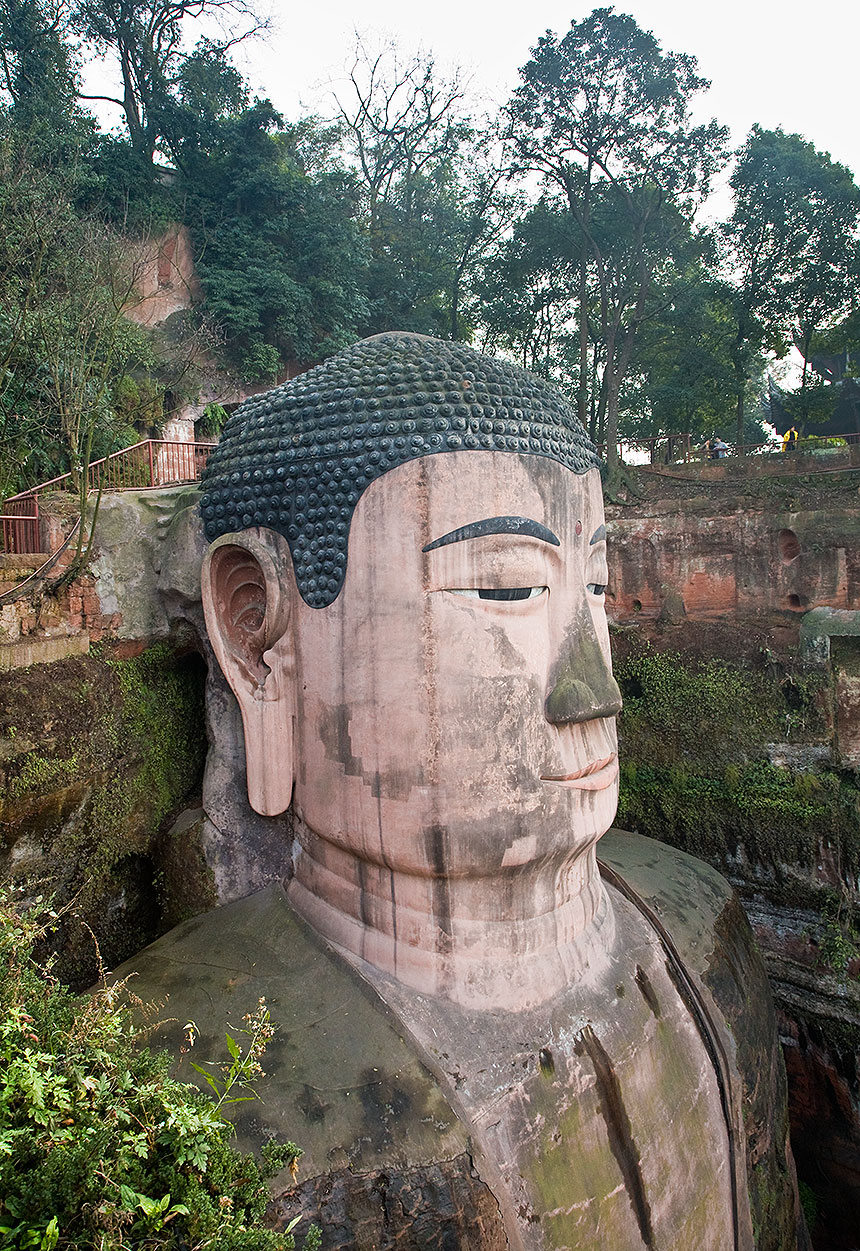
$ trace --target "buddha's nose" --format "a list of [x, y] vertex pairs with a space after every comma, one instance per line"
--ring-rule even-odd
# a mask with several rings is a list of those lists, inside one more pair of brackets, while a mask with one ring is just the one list
[[618, 715], [622, 706], [622, 696], [597, 637], [589, 613], [583, 613], [577, 619], [570, 632], [568, 640], [554, 668], [551, 688], [545, 702], [545, 715], [551, 724], [571, 724]]

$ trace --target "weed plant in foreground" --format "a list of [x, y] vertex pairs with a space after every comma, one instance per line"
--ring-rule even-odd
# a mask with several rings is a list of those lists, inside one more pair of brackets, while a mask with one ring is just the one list
[[[293, 1251], [293, 1234], [268, 1231], [263, 1223], [269, 1196], [265, 1179], [286, 1166], [294, 1173], [301, 1151], [294, 1143], [268, 1144], [262, 1163], [231, 1148], [232, 1127], [221, 1114], [225, 1104], [254, 1096], [251, 1086], [271, 1030], [265, 1003], [245, 1023], [241, 1043], [228, 1037], [230, 1062], [207, 1076], [215, 1098], [170, 1077], [171, 1056], [142, 1048], [126, 984], [103, 986], [88, 998], [72, 995], [33, 955], [34, 945], [45, 933], [38, 919], [4, 895], [0, 897], [0, 1247], [23, 1251], [123, 1251], [127, 1248], [176, 1251]], [[304, 1251], [319, 1248], [320, 1234], [312, 1227], [304, 1241]]]

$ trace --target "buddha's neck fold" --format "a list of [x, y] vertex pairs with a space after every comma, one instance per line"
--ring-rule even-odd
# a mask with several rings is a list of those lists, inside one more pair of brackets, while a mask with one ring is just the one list
[[348, 957], [425, 994], [442, 996], [470, 1008], [520, 1010], [544, 1002], [573, 982], [596, 974], [611, 950], [614, 922], [611, 906], [599, 874], [593, 845], [571, 853], [564, 859], [503, 870], [494, 878], [436, 878], [396, 873], [386, 867], [363, 860], [324, 838], [296, 819], [297, 850], [294, 876], [288, 890], [292, 906], [316, 931]]

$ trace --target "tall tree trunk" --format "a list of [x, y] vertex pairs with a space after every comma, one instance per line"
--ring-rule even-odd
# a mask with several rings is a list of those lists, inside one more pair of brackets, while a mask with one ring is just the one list
[[736, 454], [745, 455], [744, 425], [745, 421], [744, 400], [746, 376], [742, 361], [742, 353], [744, 344], [746, 340], [742, 329], [739, 329], [733, 347], [733, 365], [735, 377], [736, 419]]
[[800, 433], [805, 434], [808, 421], [808, 413], [809, 403], [807, 390], [809, 373], [808, 359], [810, 350], [812, 331], [811, 327], [804, 326], [801, 331], [803, 339], [802, 352], [803, 359], [800, 408], [801, 414]]
[[589, 333], [587, 309], [588, 305], [587, 298], [587, 261], [584, 252], [579, 264], [579, 373], [577, 397], [577, 410], [579, 420], [584, 429], [588, 427], [589, 371]]
[[605, 457], [609, 474], [612, 475], [617, 469], [619, 464], [618, 443], [618, 416], [620, 385], [620, 380], [608, 364], [604, 379], [605, 419]]
[[452, 288], [451, 296], [450, 319], [450, 333], [451, 339], [455, 341], [458, 339], [459, 317], [459, 304], [460, 276], [458, 272], [455, 278]]
[[589, 435], [593, 442], [597, 443], [601, 441], [600, 432], [603, 413], [602, 392], [599, 386], [598, 361], [597, 345], [595, 343], [592, 354], [590, 395], [591, 393], [589, 428]]

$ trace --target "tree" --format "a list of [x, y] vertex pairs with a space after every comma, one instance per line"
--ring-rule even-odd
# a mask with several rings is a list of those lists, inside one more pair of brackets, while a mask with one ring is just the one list
[[125, 312], [133, 300], [137, 274], [129, 256], [129, 243], [98, 218], [82, 216], [75, 203], [81, 177], [75, 164], [53, 169], [42, 159], [35, 160], [7, 117], [0, 139], [0, 208], [5, 226], [0, 246], [0, 440], [6, 489], [18, 490], [70, 470], [82, 505], [78, 555], [83, 551], [89, 505], [85, 468], [91, 460], [129, 442], [129, 410], [120, 401], [119, 388], [132, 374], [147, 375], [155, 363], [147, 334], [127, 320]]
[[[665, 288], [666, 302], [643, 326], [637, 342], [622, 403], [620, 428], [627, 437], [652, 437], [664, 434], [689, 432], [703, 438], [715, 433], [728, 440], [735, 436], [733, 351], [735, 330], [733, 293], [705, 260], [696, 259], [679, 268]], [[749, 385], [761, 392], [765, 363], [762, 354], [748, 366]], [[758, 441], [764, 436], [760, 425], [750, 421], [748, 408], [744, 442]]]
[[12, 108], [17, 112], [19, 125], [26, 115], [28, 123], [37, 118], [50, 119], [55, 129], [60, 129], [63, 119], [74, 110], [76, 95], [71, 52], [63, 37], [66, 10], [61, 0], [56, 4], [49, 0], [0, 0], [0, 84]]
[[197, 263], [204, 290], [206, 312], [225, 332], [228, 361], [249, 381], [275, 378], [289, 361], [314, 362], [355, 340], [368, 311], [364, 290], [366, 258], [354, 219], [357, 194], [352, 177], [336, 169], [309, 175], [300, 164], [303, 144], [314, 146], [306, 123], [299, 137], [289, 130], [268, 101], [256, 101], [251, 107], [219, 123], [207, 148], [186, 154], [187, 219], [191, 227]]
[[417, 179], [434, 171], [454, 155], [469, 126], [462, 114], [463, 87], [458, 75], [449, 80], [438, 77], [433, 58], [417, 54], [404, 58], [393, 44], [372, 53], [358, 37], [347, 91], [333, 97], [348, 149], [355, 160], [366, 199], [370, 234], [373, 241], [380, 232], [380, 212], [398, 190], [407, 212]]
[[769, 347], [783, 356], [793, 338], [804, 359], [800, 422], [807, 418], [808, 365], [815, 335], [845, 316], [855, 298], [860, 272], [857, 232], [860, 215], [860, 192], [849, 171], [797, 135], [754, 126], [739, 153], [731, 184], [735, 198], [734, 211], [724, 230], [734, 274], [737, 325], [735, 366], [738, 430], [743, 426], [743, 396], [747, 373], [743, 353], [749, 348]]
[[421, 55], [403, 56], [393, 44], [373, 53], [359, 39], [346, 87], [333, 95], [347, 161], [354, 168], [361, 194], [361, 218], [369, 245], [368, 291], [370, 304], [367, 331], [403, 329], [456, 337], [462, 333], [463, 288], [484, 249], [501, 227], [499, 210], [505, 178], [489, 139], [479, 138], [464, 111], [464, 88], [459, 74], [447, 79], [438, 74], [433, 59]]
[[475, 326], [484, 316], [475, 302], [475, 286], [483, 263], [492, 254], [506, 234], [521, 202], [521, 197], [511, 192], [509, 164], [503, 144], [495, 126], [491, 125], [473, 135], [452, 164], [451, 183], [438, 198], [432, 217], [432, 225], [446, 249], [447, 284], [445, 288], [449, 312], [448, 335], [451, 339], [469, 338]]
[[[580, 419], [587, 422], [589, 402], [589, 279], [594, 276], [606, 357], [600, 386], [605, 394], [607, 450], [611, 479], [617, 466], [617, 427], [620, 390], [653, 283], [655, 255], [646, 241], [665, 203], [673, 206], [684, 229], [710, 186], [711, 175], [724, 163], [726, 130], [713, 122], [698, 127], [691, 122], [690, 100], [710, 84], [697, 75], [694, 57], [663, 52], [651, 33], [642, 31], [632, 18], [599, 8], [581, 23], [574, 22], [562, 40], [549, 31], [538, 43], [529, 62], [519, 71], [522, 81], [508, 105], [515, 153], [520, 170], [538, 172], [562, 199], [587, 244], [580, 261], [578, 280], [579, 363], [578, 404]], [[608, 276], [605, 256], [593, 226], [594, 197], [601, 191], [612, 193], [615, 211], [627, 218], [629, 241], [623, 310], [618, 304], [619, 284]]]
[[[176, 113], [184, 91], [187, 103], [190, 83], [195, 81], [198, 103], [204, 70], [209, 79], [204, 96], [216, 82], [219, 90], [236, 93], [236, 75], [224, 61], [229, 48], [264, 29], [265, 24], [257, 17], [250, 0], [79, 0], [73, 23], [89, 51], [116, 61], [123, 90], [120, 97], [85, 95], [80, 98], [115, 102], [123, 111], [132, 149], [145, 167], [152, 164], [156, 151], [164, 147], [166, 156], [174, 158], [181, 130], [176, 123]], [[204, 39], [188, 52], [185, 35], [192, 24], [202, 20], [219, 25], [223, 31], [221, 40]]]
[[572, 330], [577, 309], [576, 290], [580, 243], [578, 232], [570, 215], [544, 197], [516, 219], [509, 237], [486, 258], [478, 288], [485, 348], [513, 356], [525, 367], [569, 389], [576, 376], [576, 337]]

